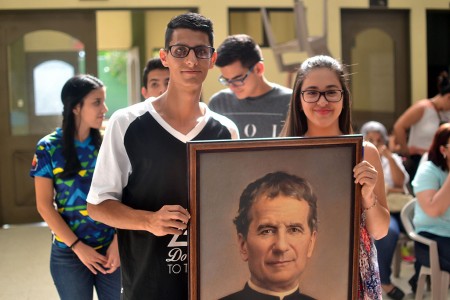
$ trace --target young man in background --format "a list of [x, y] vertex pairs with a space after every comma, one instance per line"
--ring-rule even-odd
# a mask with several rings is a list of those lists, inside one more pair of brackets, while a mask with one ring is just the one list
[[148, 60], [146, 65], [143, 71], [143, 85], [141, 89], [141, 93], [144, 99], [151, 97], [156, 97], [160, 95], [166, 91], [168, 86], [169, 78], [169, 69], [162, 64], [161, 59], [157, 57]]
[[241, 138], [277, 137], [283, 127], [287, 112], [292, 90], [277, 84], [269, 82], [264, 75], [265, 68], [261, 50], [257, 43], [248, 35], [240, 34], [227, 37], [217, 50], [218, 55], [215, 65], [220, 68], [221, 74], [219, 81], [229, 88], [220, 91], [212, 96], [208, 106], [214, 111], [229, 118], [238, 126]]

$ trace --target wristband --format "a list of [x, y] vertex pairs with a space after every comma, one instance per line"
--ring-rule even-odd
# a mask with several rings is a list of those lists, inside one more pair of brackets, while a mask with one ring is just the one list
[[76, 238], [78, 239], [72, 243], [69, 247], [70, 249], [74, 249], [73, 248], [78, 242], [80, 242], [80, 238]]

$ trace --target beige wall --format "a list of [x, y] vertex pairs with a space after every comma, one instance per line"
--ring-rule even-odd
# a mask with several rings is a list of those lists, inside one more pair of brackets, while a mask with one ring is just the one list
[[[98, 9], [107, 8], [121, 9], [142, 8], [176, 8], [197, 7], [200, 13], [210, 17], [215, 25], [216, 46], [225, 38], [228, 32], [228, 17], [227, 12], [229, 7], [259, 7], [263, 5], [269, 7], [292, 7], [293, 0], [264, 1], [260, 0], [231, 0], [225, 1], [203, 0], [192, 0], [187, 3], [185, 0], [173, 0], [169, 2], [165, 0], [108, 0], [100, 1], [78, 0], [1, 0], [0, 9], [61, 8], [94, 8]], [[389, 9], [410, 9], [411, 31], [410, 35], [411, 45], [411, 102], [427, 97], [426, 27], [426, 9], [449, 9], [449, 1], [437, 0], [389, 0]], [[328, 42], [330, 50], [336, 58], [341, 58], [341, 41], [340, 10], [347, 8], [368, 8], [369, 0], [328, 0]], [[103, 40], [99, 40], [99, 48], [105, 48], [116, 45], [118, 41], [120, 47], [126, 47], [132, 38], [126, 35], [130, 32], [126, 14], [122, 12], [117, 12], [122, 22], [98, 19], [107, 26], [99, 25], [99, 32], [113, 28], [114, 32], [109, 39], [106, 33]], [[159, 47], [163, 40], [164, 29], [170, 16], [177, 12], [161, 13], [154, 14], [147, 24], [147, 28], [159, 34], [147, 36], [146, 42], [147, 48], [151, 50], [154, 46]], [[308, 11], [308, 15], [319, 16], [315, 18], [309, 18], [308, 23], [310, 34], [315, 35], [321, 35], [323, 28], [323, 20], [322, 16], [323, 2], [316, 0], [304, 0]], [[276, 67], [270, 49], [263, 49], [266, 67], [266, 75], [269, 80], [283, 84], [287, 83], [287, 75], [279, 72]], [[219, 73], [216, 68], [211, 71], [204, 85], [204, 99], [207, 100], [216, 91], [222, 88], [217, 81]], [[306, 58], [306, 54], [299, 54], [302, 58]], [[116, 39], [119, 34], [120, 39]]]
[[186, 12], [186, 10], [177, 10], [163, 11], [157, 10], [159, 11], [148, 11], [146, 14], [146, 18], [145, 31], [147, 32], [146, 37], [146, 46], [147, 52], [146, 54], [148, 58], [153, 57], [155, 52], [159, 49], [164, 47], [164, 42], [165, 40], [164, 35], [168, 21], [175, 15], [177, 15]]
[[119, 50], [126, 50], [132, 48], [132, 42], [131, 13], [128, 11], [109, 11], [105, 13], [100, 11], [96, 14], [97, 20], [97, 40], [98, 50], [108, 50], [112, 49]]

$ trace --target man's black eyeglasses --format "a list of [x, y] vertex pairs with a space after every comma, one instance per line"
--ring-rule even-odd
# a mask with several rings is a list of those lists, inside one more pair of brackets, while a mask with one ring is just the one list
[[244, 82], [253, 70], [256, 64], [249, 68], [249, 69], [243, 77], [235, 79], [231, 79], [229, 80], [221, 76], [218, 79], [220, 83], [226, 86], [232, 85], [236, 87], [243, 86], [244, 84]]
[[321, 92], [316, 90], [306, 90], [301, 92], [302, 97], [305, 102], [309, 103], [313, 103], [318, 102], [321, 96], [324, 96], [325, 100], [329, 102], [337, 102], [341, 101], [343, 94], [343, 90], [329, 90]]
[[195, 54], [195, 56], [199, 59], [207, 59], [211, 58], [215, 50], [213, 47], [209, 46], [201, 46], [191, 47], [184, 45], [173, 45], [168, 47], [168, 49], [172, 56], [176, 58], [184, 58], [188, 56], [191, 50], [193, 50]]

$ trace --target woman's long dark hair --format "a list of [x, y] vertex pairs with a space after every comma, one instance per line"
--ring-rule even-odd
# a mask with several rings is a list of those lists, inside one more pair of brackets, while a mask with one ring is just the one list
[[[92, 91], [104, 86], [103, 82], [91, 75], [81, 74], [83, 75], [77, 75], [68, 80], [64, 85], [61, 92], [61, 97], [63, 104], [63, 120], [62, 124], [63, 142], [63, 146], [62, 153], [66, 161], [66, 162], [63, 172], [59, 174], [61, 178], [68, 178], [74, 176], [81, 168], [75, 146], [75, 135], [76, 131], [75, 116], [73, 110], [79, 103], [81, 107], [84, 105], [84, 98]], [[97, 150], [100, 148], [102, 138], [99, 129], [90, 128], [90, 134], [93, 143]]]

